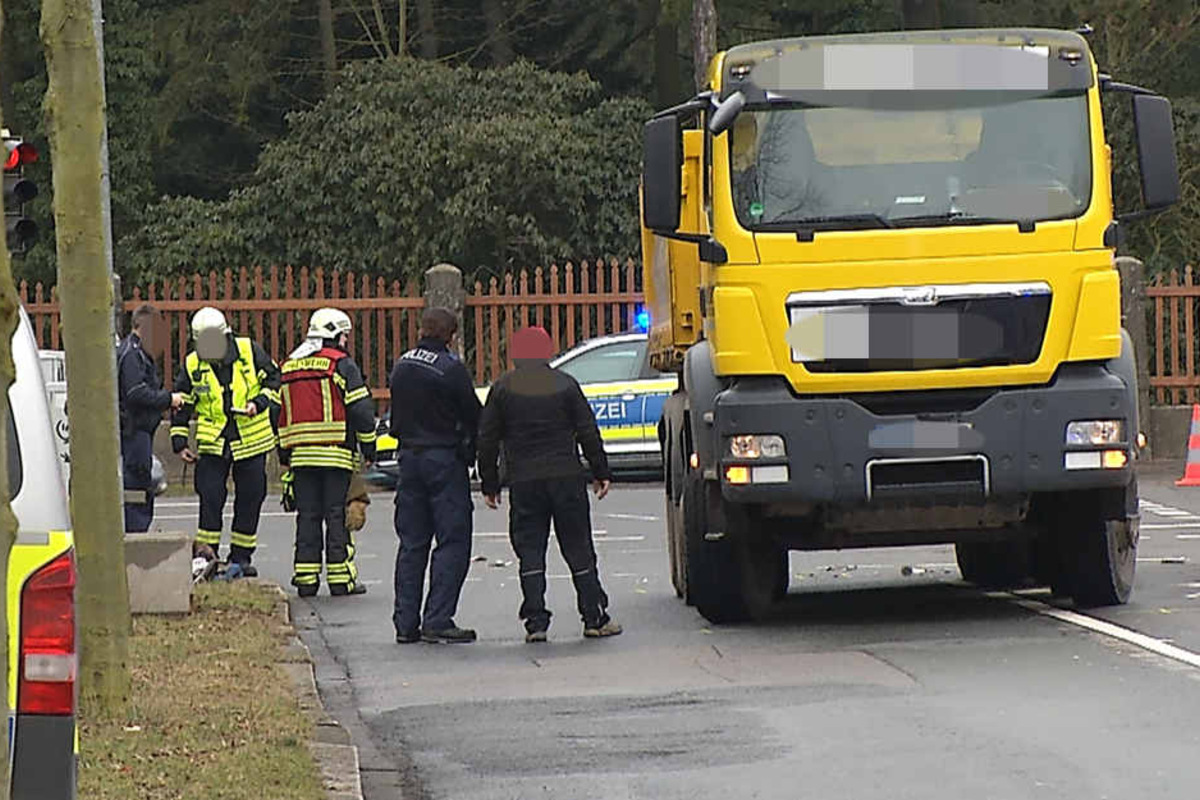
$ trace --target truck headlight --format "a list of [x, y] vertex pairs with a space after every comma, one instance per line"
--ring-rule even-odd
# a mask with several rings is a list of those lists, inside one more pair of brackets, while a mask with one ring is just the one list
[[777, 435], [737, 435], [730, 438], [730, 452], [733, 457], [740, 459], [778, 458], [786, 456], [786, 451], [783, 438]]
[[1118, 420], [1094, 420], [1092, 421], [1077, 421], [1069, 423], [1066, 429], [1065, 444], [1070, 445], [1099, 446], [1113, 444], [1123, 441], [1122, 421]]

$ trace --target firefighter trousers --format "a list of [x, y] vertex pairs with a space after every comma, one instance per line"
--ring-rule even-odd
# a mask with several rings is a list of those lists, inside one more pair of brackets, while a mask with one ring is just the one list
[[227, 495], [227, 481], [232, 470], [235, 493], [229, 561], [248, 565], [257, 546], [257, 531], [262, 505], [266, 496], [265, 454], [235, 462], [231, 457], [202, 454], [196, 463], [194, 484], [200, 499], [200, 510], [197, 540], [219, 551], [223, 522], [223, 513]]
[[354, 547], [345, 524], [346, 500], [352, 474], [349, 470], [326, 467], [298, 467], [293, 469], [297, 521], [292, 584], [298, 586], [319, 586], [323, 554], [328, 584], [353, 589], [358, 577], [357, 569], [354, 563]]

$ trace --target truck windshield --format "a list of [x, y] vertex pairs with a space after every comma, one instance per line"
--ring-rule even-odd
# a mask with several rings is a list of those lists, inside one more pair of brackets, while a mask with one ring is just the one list
[[748, 229], [773, 230], [926, 226], [1004, 221], [1035, 221], [1078, 217], [1089, 207], [1092, 185], [1087, 95], [1030, 98], [984, 107], [889, 110], [869, 108], [778, 106], [745, 108], [734, 123], [730, 138], [733, 196], [737, 218]]

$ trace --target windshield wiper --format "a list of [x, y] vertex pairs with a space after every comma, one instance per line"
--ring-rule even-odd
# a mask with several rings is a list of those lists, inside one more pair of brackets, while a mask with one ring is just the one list
[[898, 217], [892, 218], [891, 223], [895, 226], [906, 227], [924, 225], [971, 225], [994, 224], [1016, 224], [1020, 232], [1025, 233], [1033, 232], [1036, 224], [1035, 220], [973, 215], [962, 211], [951, 211], [941, 214], [921, 215]]
[[762, 230], [795, 231], [798, 241], [812, 241], [814, 232], [818, 230], [832, 230], [870, 228], [894, 228], [893, 222], [881, 215], [872, 213], [817, 216], [794, 219], [778, 220], [758, 226]]

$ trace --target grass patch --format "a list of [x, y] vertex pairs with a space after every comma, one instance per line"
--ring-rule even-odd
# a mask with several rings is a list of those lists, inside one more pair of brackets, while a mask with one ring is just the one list
[[290, 679], [276, 664], [282, 642], [273, 610], [278, 595], [244, 582], [201, 585], [196, 588], [196, 611], [187, 618], [137, 616], [130, 644], [132, 699], [128, 713], [115, 720], [81, 710], [79, 796], [99, 800], [142, 798], [149, 800], [321, 800], [324, 796], [318, 771], [307, 748], [313, 726], [299, 709]]

